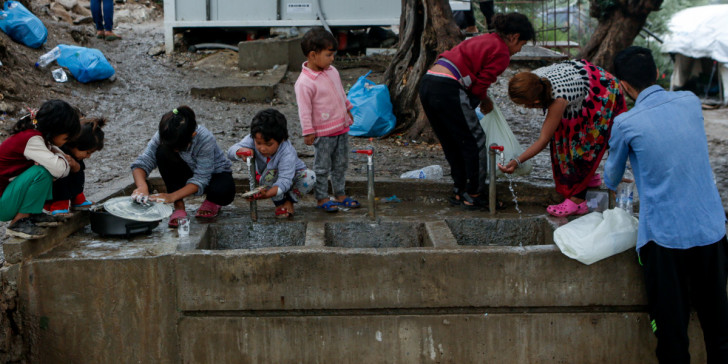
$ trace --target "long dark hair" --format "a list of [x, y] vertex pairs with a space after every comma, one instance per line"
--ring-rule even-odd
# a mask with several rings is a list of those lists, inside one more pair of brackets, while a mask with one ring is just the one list
[[495, 32], [503, 38], [508, 35], [513, 34], [519, 34], [519, 41], [529, 41], [535, 39], [535, 31], [529, 19], [523, 14], [512, 12], [513, 13], [497, 14], [493, 17], [493, 25]]
[[197, 125], [195, 114], [193, 110], [187, 106], [179, 106], [179, 107], [163, 115], [159, 124], [160, 143], [174, 150], [182, 151], [186, 150], [192, 139], [192, 134], [196, 131]]
[[50, 143], [53, 138], [62, 134], [68, 134], [69, 139], [74, 139], [80, 130], [80, 125], [79, 118], [80, 112], [65, 101], [54, 99], [45, 102], [34, 116], [29, 114], [17, 121], [11, 131], [11, 135], [16, 134], [29, 129], [35, 129], [39, 131], [47, 143]]
[[86, 151], [91, 150], [98, 151], [104, 148], [104, 134], [102, 127], [107, 123], [107, 119], [101, 117], [96, 118], [85, 118], [80, 121], [81, 129], [78, 137], [66, 143], [63, 149], [69, 151], [72, 147], [80, 151]]

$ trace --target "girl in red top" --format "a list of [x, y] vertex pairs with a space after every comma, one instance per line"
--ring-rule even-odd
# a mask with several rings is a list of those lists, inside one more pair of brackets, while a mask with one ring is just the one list
[[455, 205], [462, 205], [470, 210], [488, 206], [487, 201], [479, 195], [484, 189], [487, 176], [487, 152], [484, 133], [474, 110], [480, 104], [481, 109], [485, 114], [493, 110], [492, 102], [487, 94], [488, 88], [507, 67], [513, 54], [519, 52], [524, 44], [536, 36], [532, 25], [525, 15], [515, 13], [497, 14], [493, 19], [493, 26], [496, 32], [467, 39], [450, 50], [443, 52], [421, 81], [419, 90], [421, 103], [428, 119], [441, 144], [447, 160], [451, 168], [451, 174], [454, 182], [453, 195], [449, 201]]
[[12, 129], [11, 136], [0, 144], [0, 217], [0, 221], [12, 221], [5, 231], [7, 235], [28, 239], [42, 238], [46, 232], [38, 226], [51, 226], [60, 224], [60, 220], [42, 213], [44, 201], [52, 199], [52, 185], [53, 179], [67, 176], [71, 171], [78, 171], [80, 166], [73, 158], [63, 153], [59, 148], [77, 135], [80, 129], [79, 112], [63, 100], [51, 100], [44, 103], [36, 114], [21, 118]]

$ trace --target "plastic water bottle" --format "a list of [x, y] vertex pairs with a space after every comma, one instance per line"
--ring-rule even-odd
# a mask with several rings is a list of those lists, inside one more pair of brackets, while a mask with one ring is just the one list
[[178, 237], [181, 237], [180, 238], [189, 236], [190, 232], [190, 221], [188, 218], [184, 217], [178, 219]]
[[443, 171], [441, 166], [437, 165], [432, 165], [423, 168], [406, 172], [401, 175], [400, 178], [407, 179], [439, 179], [443, 177]]
[[632, 182], [622, 182], [618, 185], [616, 193], [616, 206], [626, 211], [633, 216], [634, 212], [633, 208], [634, 200], [634, 178], [632, 174], [629, 170], [625, 170], [623, 178], [626, 179], [632, 180]]
[[61, 52], [60, 48], [56, 46], [50, 51], [40, 56], [38, 60], [35, 64], [36, 67], [44, 68], [52, 62], [57, 59], [61, 56]]

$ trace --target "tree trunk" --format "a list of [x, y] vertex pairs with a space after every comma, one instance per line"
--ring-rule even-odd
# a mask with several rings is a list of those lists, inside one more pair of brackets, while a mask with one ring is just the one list
[[598, 26], [587, 44], [582, 50], [578, 57], [586, 59], [608, 71], [613, 72], [613, 59], [619, 51], [631, 45], [635, 38], [643, 27], [650, 12], [659, 10], [663, 0], [619, 0], [615, 1], [599, 0], [590, 0], [590, 15], [600, 20]]
[[463, 39], [462, 34], [453, 19], [448, 0], [402, 0], [402, 8], [398, 49], [384, 74], [393, 104], [394, 113], [397, 118], [396, 132], [407, 131], [407, 139], [419, 138], [425, 141], [436, 140], [422, 111], [418, 96], [418, 88], [420, 79], [434, 62], [438, 54], [453, 47]]

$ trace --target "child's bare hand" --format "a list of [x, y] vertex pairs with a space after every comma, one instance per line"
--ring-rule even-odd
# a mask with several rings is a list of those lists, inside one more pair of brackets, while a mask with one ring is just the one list
[[265, 199], [272, 197], [273, 196], [268, 196], [268, 192], [271, 190], [266, 189], [262, 189], [258, 192], [251, 196], [246, 198], [249, 201]]
[[350, 125], [352, 125], [354, 121], [353, 115], [352, 114], [350, 110], [347, 110], [347, 112], [349, 116], [351, 121]]
[[80, 169], [80, 164], [73, 158], [70, 155], [64, 154], [64, 156], [69, 165], [71, 171], [74, 172], [74, 173], [79, 171]]
[[313, 144], [315, 140], [315, 134], [311, 134], [304, 136], [304, 143], [307, 145], [313, 145]]

